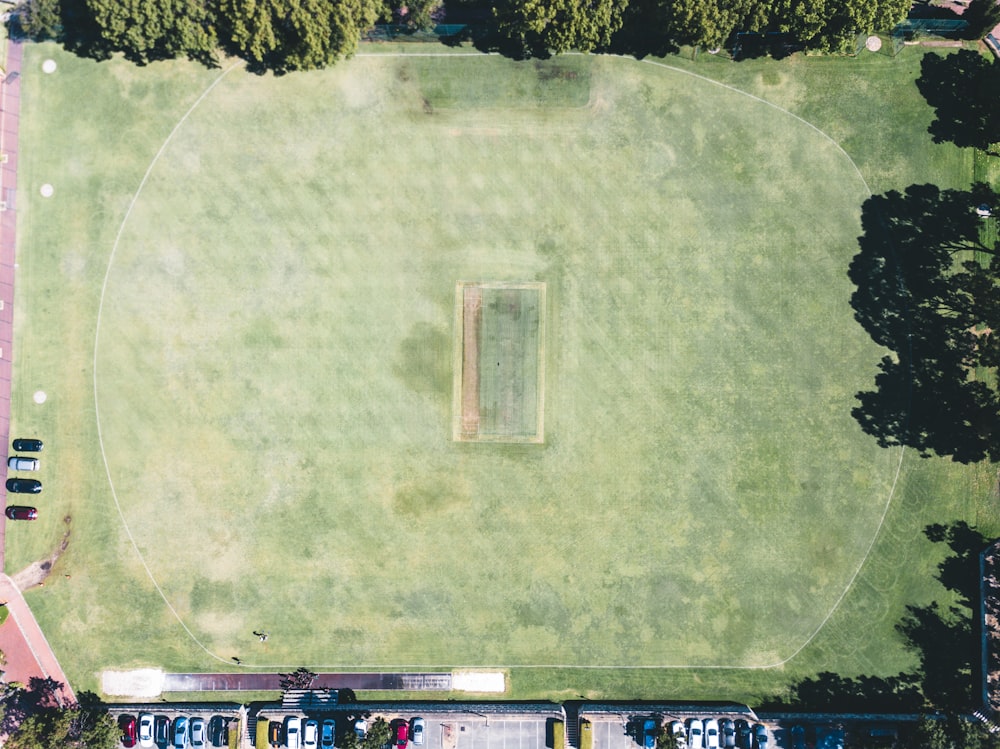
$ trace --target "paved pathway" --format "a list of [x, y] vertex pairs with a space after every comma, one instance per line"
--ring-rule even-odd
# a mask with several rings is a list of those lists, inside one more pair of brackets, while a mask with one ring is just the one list
[[[390, 690], [431, 691], [447, 691], [451, 689], [451, 673], [319, 673], [310, 688], [317, 689]], [[280, 673], [269, 673], [238, 672], [240, 673], [210, 673], [164, 674], [163, 692], [216, 691], [280, 691]]]
[[31, 677], [50, 678], [64, 685], [59, 693], [63, 704], [75, 702], [76, 697], [52, 650], [19, 589], [6, 574], [0, 574], [0, 601], [6, 602], [9, 616], [0, 629], [0, 649], [7, 655], [8, 663], [5, 669], [7, 681], [17, 681], [27, 684]]

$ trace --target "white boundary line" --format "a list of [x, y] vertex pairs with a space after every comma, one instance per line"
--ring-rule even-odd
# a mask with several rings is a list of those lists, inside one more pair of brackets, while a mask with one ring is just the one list
[[94, 405], [98, 442], [112, 498], [123, 527], [130, 543], [152, 583], [167, 607], [195, 644], [208, 655], [222, 662], [227, 661], [206, 648], [188, 627], [168, 599], [154, 576], [138, 546], [123, 513], [112, 478], [103, 441], [98, 392], [98, 356], [102, 315], [109, 278], [117, 250], [126, 225], [142, 191], [157, 163], [176, 134], [192, 113], [229, 72], [241, 65], [236, 63], [220, 73], [195, 101], [174, 126], [152, 159], [129, 203], [118, 230], [110, 252], [100, 294], [95, 331], [92, 371], [94, 394]]
[[[225, 70], [208, 86], [174, 126], [151, 161], [128, 206], [113, 243], [101, 289], [95, 333], [93, 362], [94, 406], [99, 446], [113, 501], [129, 541], [153, 585], [169, 610], [194, 643], [210, 657], [225, 663], [231, 662], [209, 650], [190, 629], [169, 601], [145, 560], [126, 521], [117, 496], [104, 447], [99, 410], [97, 364], [102, 313], [110, 273], [123, 232], [133, 209], [155, 166], [178, 131], [194, 111], [227, 74], [242, 64], [237, 62]], [[905, 455], [905, 447], [901, 447], [894, 477], [881, 516], [865, 552], [846, 586], [829, 611], [809, 637], [788, 656], [770, 664], [757, 665], [679, 664], [641, 665], [514, 664], [479, 664], [462, 668], [501, 669], [630, 670], [731, 670], [738, 671], [775, 669], [786, 665], [812, 642], [836, 612], [854, 585], [870, 555], [880, 534], [896, 491]], [[617, 57], [617, 59], [643, 63], [688, 76], [746, 97], [791, 117], [810, 128], [831, 144], [848, 160], [869, 195], [871, 190], [858, 166], [842, 146], [822, 129], [798, 115], [763, 98], [700, 74], [654, 60]], [[454, 664], [314, 664], [312, 668], [327, 670], [343, 670], [452, 669]], [[476, 52], [406, 53], [389, 52], [385, 53], [358, 53], [355, 57], [376, 58], [432, 57], [439, 58], [484, 58], [497, 55]], [[260, 669], [291, 668], [302, 664], [241, 664], [245, 666]]]

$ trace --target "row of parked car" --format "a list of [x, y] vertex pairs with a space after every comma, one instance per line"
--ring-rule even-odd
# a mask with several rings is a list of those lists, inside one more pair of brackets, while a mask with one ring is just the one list
[[[332, 719], [324, 719], [321, 723], [314, 719], [303, 720], [297, 716], [289, 716], [283, 721], [271, 721], [268, 726], [268, 743], [275, 747], [285, 746], [289, 749], [334, 749], [336, 738], [336, 722]], [[409, 720], [395, 720], [390, 723], [392, 740], [394, 749], [405, 749], [410, 742], [415, 746], [424, 745], [425, 729], [425, 720], [419, 716]], [[368, 721], [363, 717], [355, 720], [352, 728], [355, 735], [360, 739], [365, 739], [368, 731]]]
[[[667, 734], [674, 739], [677, 749], [747, 749], [769, 749], [767, 728], [761, 724], [752, 725], [745, 720], [732, 720], [727, 718], [720, 721], [714, 718], [703, 719], [693, 718], [685, 722], [673, 720], [666, 729]], [[643, 726], [643, 742], [645, 749], [655, 749], [660, 726], [658, 721], [646, 719]]]
[[[41, 492], [42, 488], [41, 482], [32, 478], [11, 477], [6, 480], [6, 488], [9, 493], [15, 493], [36, 494]], [[13, 455], [8, 458], [8, 469], [19, 471], [37, 471], [40, 467], [40, 462], [38, 458], [19, 455]], [[10, 520], [33, 520], [37, 518], [37, 508], [26, 506], [11, 505], [6, 507], [5, 514]], [[13, 452], [41, 452], [44, 446], [42, 441], [34, 438], [18, 438], [13, 441]]]
[[128, 749], [137, 745], [144, 747], [164, 747], [173, 746], [179, 749], [204, 749], [209, 746], [218, 747], [228, 746], [228, 721], [220, 716], [214, 716], [207, 721], [200, 717], [177, 716], [173, 721], [173, 726], [168, 716], [143, 713], [138, 716], [122, 715], [119, 719], [119, 727], [122, 733], [121, 744]]

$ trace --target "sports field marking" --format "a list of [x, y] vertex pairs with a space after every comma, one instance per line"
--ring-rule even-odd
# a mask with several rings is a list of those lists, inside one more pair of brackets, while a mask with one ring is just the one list
[[456, 289], [456, 315], [453, 400], [453, 439], [457, 441], [519, 442], [540, 443], [544, 441], [545, 283], [488, 283], [458, 282]]
[[[229, 664], [230, 660], [211, 652], [188, 627], [165, 595], [139, 549], [122, 511], [113, 482], [102, 436], [98, 395], [97, 359], [100, 339], [100, 325], [108, 282], [117, 250], [127, 222], [155, 166], [178, 131], [188, 118], [216, 86], [234, 69], [241, 66], [238, 62], [220, 73], [178, 121], [154, 156], [130, 201], [111, 248], [99, 298], [92, 368], [98, 443], [115, 507], [130, 542], [143, 567], [164, 603], [193, 642], [205, 653], [216, 660]], [[906, 449], [900, 448], [895, 474], [879, 521], [866, 550], [848, 583], [829, 611], [809, 637], [789, 655], [773, 663], [762, 665], [686, 664], [638, 665], [633, 664], [600, 666], [567, 664], [478, 664], [480, 668], [570, 669], [627, 670], [695, 669], [716, 670], [765, 670], [784, 666], [812, 642], [837, 610], [852, 588], [871, 553], [882, 529], [897, 486]], [[674, 66], [647, 59], [638, 61], [695, 78], [749, 98], [787, 115], [807, 126], [833, 145], [849, 162], [870, 196], [871, 190], [858, 166], [840, 144], [820, 128], [796, 114], [758, 96], [705, 76]], [[383, 53], [360, 53], [355, 57], [423, 57], [444, 58], [448, 57], [487, 58], [484, 53]], [[429, 663], [388, 665], [381, 664], [349, 664], [349, 669], [409, 669], [434, 667]], [[245, 662], [241, 665], [262, 668], [286, 668], [302, 664], [251, 664]], [[346, 667], [342, 664], [315, 664], [315, 668], [329, 670]], [[448, 667], [454, 664], [436, 664]]]
[[169, 133], [152, 159], [129, 203], [113, 242], [102, 284], [96, 319], [92, 369], [95, 417], [98, 443], [111, 495], [117, 512], [130, 543], [145, 571], [165, 605], [194, 643], [209, 656], [223, 662], [230, 662], [207, 649], [188, 627], [168, 599], [154, 576], [138, 546], [123, 513], [112, 478], [103, 440], [98, 395], [98, 372], [97, 359], [99, 350], [101, 323], [106, 292], [111, 271], [124, 229], [144, 187], [157, 163], [176, 134], [188, 118], [216, 86], [233, 70], [243, 65], [237, 62], [219, 74], [181, 117]]

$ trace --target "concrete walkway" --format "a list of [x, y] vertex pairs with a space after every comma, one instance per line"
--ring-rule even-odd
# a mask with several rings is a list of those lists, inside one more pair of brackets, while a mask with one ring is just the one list
[[7, 656], [5, 681], [17, 681], [27, 685], [31, 678], [53, 679], [63, 685], [57, 694], [61, 704], [76, 703], [76, 697], [52, 650], [19, 589], [6, 574], [0, 574], [0, 601], [6, 602], [8, 618], [0, 628], [0, 648]]

